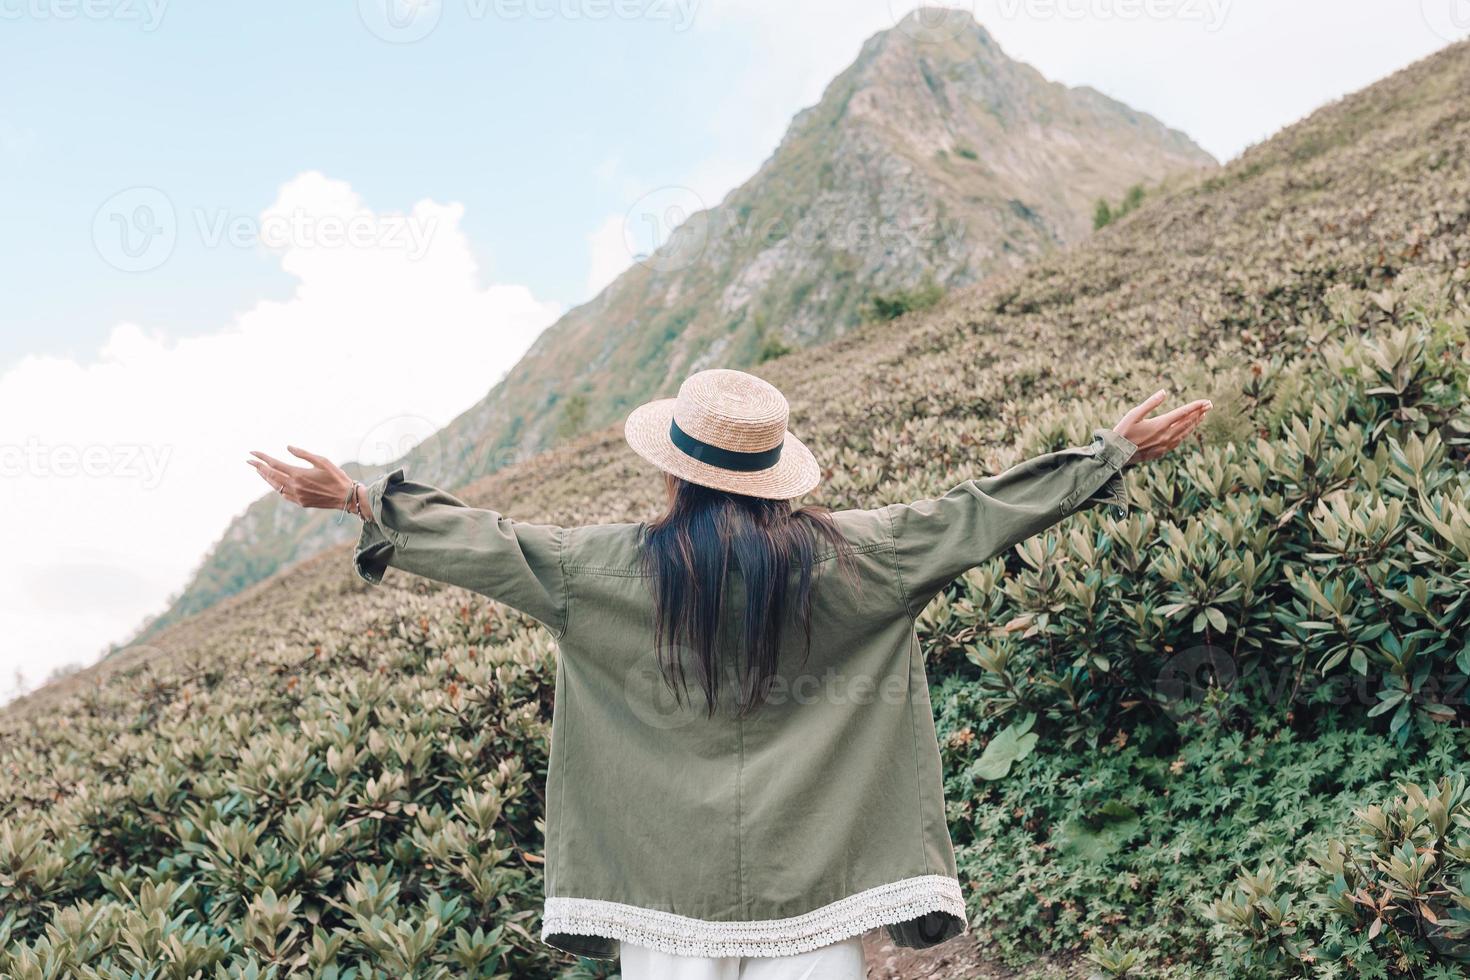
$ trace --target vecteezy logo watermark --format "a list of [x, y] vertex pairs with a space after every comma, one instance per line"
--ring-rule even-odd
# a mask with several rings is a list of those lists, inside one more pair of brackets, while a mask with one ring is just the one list
[[1193, 714], [1200, 709], [1212, 689], [1229, 690], [1237, 678], [1237, 664], [1226, 649], [1210, 645], [1198, 645], [1176, 653], [1162, 665], [1155, 686], [1155, 696], [1168, 714], [1177, 720]]
[[1233, 0], [964, 0], [942, 6], [924, 6], [905, 12], [908, 5], [901, 0], [890, 0], [890, 12], [901, 31], [920, 42], [937, 43], [952, 39], [988, 20], [1018, 20], [1117, 21], [1170, 20], [1201, 23], [1212, 34], [1224, 27]]
[[683, 697], [668, 683], [654, 655], [650, 653], [638, 658], [626, 673], [624, 679], [624, 700], [636, 717], [650, 727], [661, 730], [672, 730], [686, 726], [704, 716], [702, 694], [695, 685], [690, 686], [690, 697]]
[[412, 43], [427, 37], [437, 26], [442, 14], [441, 0], [358, 0], [358, 12], [363, 25], [374, 35], [387, 42], [401, 44]]
[[[465, 17], [471, 21], [495, 20], [578, 21], [640, 20], [670, 23], [675, 33], [689, 30], [697, 11], [698, 0], [457, 0], [463, 3]], [[358, 0], [359, 19], [371, 33], [388, 43], [405, 44], [423, 40], [436, 29], [442, 18], [444, 0]]]
[[917, 41], [925, 43], [939, 43], [958, 37], [967, 29], [974, 29], [977, 22], [976, 0], [964, 0], [942, 4], [923, 4], [914, 9], [904, 0], [889, 0], [889, 14], [901, 32]]
[[99, 255], [111, 266], [125, 272], [142, 272], [155, 269], [164, 264], [172, 254], [177, 241], [177, 216], [171, 199], [161, 190], [151, 187], [134, 187], [120, 191], [102, 204], [94, 215], [92, 229], [92, 240]]
[[223, 209], [192, 208], [182, 223], [171, 197], [156, 187], [132, 187], [111, 196], [95, 213], [92, 226], [92, 242], [101, 259], [123, 272], [145, 272], [159, 268], [172, 256], [179, 238], [181, 224], [195, 234], [202, 247], [305, 249], [369, 248], [401, 251], [413, 262], [427, 254], [438, 225], [437, 215], [377, 214], [367, 210], [352, 214], [319, 214], [300, 209], [267, 212], [260, 216], [239, 214]]
[[0, 20], [71, 21], [84, 20], [101, 21], [138, 22], [144, 32], [152, 32], [162, 24], [168, 0], [0, 0]]
[[15, 478], [27, 476], [39, 478], [110, 478], [136, 480], [144, 489], [154, 489], [160, 484], [171, 455], [171, 447], [140, 444], [96, 444], [90, 445], [48, 444], [33, 438], [22, 444], [0, 444], [0, 478]]
[[1470, 0], [1421, 0], [1421, 8], [1424, 20], [1433, 32], [1444, 40], [1452, 42], [1461, 40], [1470, 34]]
[[702, 255], [710, 239], [710, 213], [697, 193], [685, 187], [672, 186], [657, 189], [639, 198], [626, 212], [624, 222], [624, 242], [635, 262], [648, 265], [661, 272], [675, 271], [689, 267]]

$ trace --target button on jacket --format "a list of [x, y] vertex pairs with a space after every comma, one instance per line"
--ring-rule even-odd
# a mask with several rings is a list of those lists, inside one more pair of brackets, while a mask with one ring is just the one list
[[851, 574], [839, 570], [831, 552], [820, 556], [808, 652], [797, 635], [786, 643], [768, 702], [743, 716], [721, 705], [710, 717], [700, 697], [676, 703], [654, 660], [652, 589], [640, 553], [644, 524], [562, 527], [518, 522], [391, 471], [368, 488], [373, 521], [365, 524], [354, 561], [361, 577], [376, 584], [389, 566], [477, 592], [522, 611], [550, 629], [559, 645], [546, 804], [544, 941], [578, 955], [613, 958], [621, 941], [684, 956], [764, 956], [805, 952], [883, 925], [899, 945], [930, 946], [964, 931], [968, 920], [944, 813], [940, 757], [914, 618], [955, 577], [1090, 504], [1125, 502], [1120, 472], [1136, 447], [1113, 432], [1100, 429], [1091, 445], [1038, 456], [994, 477], [963, 482], [939, 498], [832, 514], [853, 555]]

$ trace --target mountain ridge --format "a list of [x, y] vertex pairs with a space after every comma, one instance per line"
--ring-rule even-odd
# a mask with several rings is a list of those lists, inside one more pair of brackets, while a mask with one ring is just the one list
[[[424, 480], [453, 487], [521, 460], [571, 435], [612, 422], [645, 398], [670, 392], [684, 375], [708, 366], [750, 368], [774, 353], [822, 344], [856, 327], [873, 298], [924, 288], [956, 289], [1086, 238], [1096, 199], [1120, 197], [1124, 189], [1216, 163], [1182, 133], [1089, 87], [1070, 88], [1007, 56], [987, 30], [972, 20], [939, 40], [919, 40], [909, 20], [867, 39], [854, 62], [829, 83], [819, 101], [797, 113], [779, 144], [752, 177], [711, 208], [695, 209], [662, 246], [542, 333], [515, 367], [478, 402], [398, 461]], [[344, 539], [328, 519], [289, 510], [266, 494], [231, 524], [167, 612], [145, 629], [144, 637], [285, 566]]]

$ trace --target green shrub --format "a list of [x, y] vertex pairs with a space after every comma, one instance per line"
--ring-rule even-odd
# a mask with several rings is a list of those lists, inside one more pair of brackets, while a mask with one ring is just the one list
[[1146, 195], [1145, 188], [1140, 184], [1130, 187], [1121, 202], [1115, 207], [1104, 199], [1098, 199], [1094, 213], [1093, 222], [1093, 230], [1098, 230], [1131, 213], [1141, 206]]
[[758, 363], [764, 363], [787, 355], [793, 352], [794, 348], [787, 344], [778, 335], [772, 334], [763, 338], [757, 359]]
[[912, 289], [902, 289], [886, 294], [875, 295], [868, 301], [865, 311], [867, 317], [872, 320], [885, 321], [893, 320], [908, 313], [928, 309], [939, 303], [944, 298], [944, 288], [927, 277], [923, 283]]
[[[1100, 976], [1123, 976], [1145, 962], [1148, 977], [1211, 961], [1210, 925], [1199, 896], [1217, 894], [1246, 867], [1289, 865], [1304, 839], [1325, 843], [1362, 807], [1385, 799], [1399, 780], [1426, 782], [1470, 772], [1467, 640], [1470, 632], [1470, 479], [1450, 443], [1465, 414], [1466, 315], [1441, 308], [1406, 312], [1407, 326], [1357, 332], [1299, 358], [1247, 365], [1217, 397], [1225, 416], [1211, 423], [1201, 448], [1130, 477], [1131, 514], [1093, 513], [977, 568], [923, 612], [918, 625], [933, 667], [945, 680], [936, 697], [958, 857], [979, 911], [976, 928], [1014, 960], [1107, 939], [1091, 956]], [[1263, 897], [1252, 910], [1263, 970], [1272, 950], [1285, 958], [1295, 941], [1290, 909], [1272, 907], [1273, 871], [1250, 881]], [[1040, 737], [997, 783], [990, 763], [1033, 724]], [[1035, 449], [1077, 442], [1082, 433], [1065, 419], [1027, 436]], [[1199, 975], [1232, 977], [1245, 961], [1236, 958]]]
[[1409, 977], [1443, 980], [1465, 976], [1470, 969], [1470, 793], [1463, 773], [1441, 779], [1429, 793], [1409, 783], [1385, 809], [1375, 805], [1356, 812], [1358, 833], [1325, 841], [1310, 867], [1301, 868], [1293, 885], [1275, 868], [1244, 876], [1210, 910], [1227, 942], [1222, 959], [1236, 976]]
[[[977, 667], [993, 713], [1034, 712], [1050, 721], [1072, 742], [1099, 724], [1203, 710], [1204, 685], [1218, 684], [1222, 697], [1207, 709], [1226, 719], [1244, 705], [1269, 701], [1288, 711], [1360, 710], [1366, 721], [1380, 716], [1399, 741], [1439, 723], [1469, 720], [1470, 643], [1470, 480], [1440, 434], [1465, 411], [1464, 316], [1434, 332], [1412, 327], [1324, 346], [1312, 356], [1248, 371], [1245, 393], [1254, 404], [1248, 421], [1261, 435], [1242, 443], [1207, 444], [1197, 452], [1155, 466], [1130, 491], [1139, 508], [1126, 516], [1100, 515], [1033, 540], [970, 574], [955, 600], [935, 602], [924, 614], [938, 653], [961, 654]], [[1080, 434], [1063, 427], [1042, 435], [1048, 446], [1075, 441]]]
[[1323, 847], [1351, 821], [1354, 810], [1389, 796], [1397, 779], [1428, 782], [1444, 771], [1464, 771], [1470, 740], [1463, 730], [1440, 725], [1418, 744], [1405, 747], [1329, 716], [1315, 730], [1300, 733], [1264, 709], [1247, 730], [1219, 725], [1213, 718], [1188, 717], [1171, 734], [1148, 726], [1120, 730], [1098, 744], [1074, 753], [1043, 743], [1000, 781], [987, 781], [979, 770], [982, 754], [999, 729], [994, 719], [984, 719], [985, 695], [972, 684], [950, 677], [933, 694], [947, 772], [948, 815], [962, 876], [968, 885], [976, 931], [1012, 963], [1025, 963], [1039, 953], [1070, 951], [1085, 944], [1104, 944], [1114, 955], [1132, 954], [1140, 976], [1235, 976], [1233, 963], [1213, 963], [1218, 945], [1206, 906], [1247, 868], [1286, 866], [1301, 860], [1306, 845]]
[[571, 439], [585, 427], [588, 413], [588, 401], [586, 395], [579, 392], [572, 395], [563, 403], [557, 423], [556, 431], [558, 440], [566, 441]]
[[[544, 776], [554, 662], [548, 640], [491, 607], [431, 608], [420, 598], [365, 632], [297, 650], [263, 651], [266, 684], [237, 683], [223, 671], [196, 668], [159, 683], [146, 667], [134, 671], [133, 686], [100, 690], [71, 713], [54, 739], [53, 779], [70, 784], [91, 775], [90, 788], [46, 807], [43, 819], [0, 823], [0, 975], [16, 978], [170, 976], [271, 976], [435, 978], [549, 975], [555, 957], [530, 936], [539, 896], [539, 785]], [[30, 766], [42, 732], [7, 746], [11, 766]]]

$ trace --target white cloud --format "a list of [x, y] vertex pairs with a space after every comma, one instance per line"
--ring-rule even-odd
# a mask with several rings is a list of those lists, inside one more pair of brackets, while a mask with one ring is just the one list
[[609, 215], [591, 232], [586, 235], [590, 254], [587, 290], [589, 297], [599, 293], [633, 263], [633, 257], [625, 239], [625, 214]]
[[300, 282], [289, 300], [262, 302], [213, 333], [174, 340], [134, 323], [119, 323], [93, 360], [28, 357], [0, 376], [0, 504], [7, 515], [6, 553], [0, 574], [0, 693], [19, 669], [34, 683], [65, 662], [90, 662], [109, 642], [121, 639], [178, 588], [227, 523], [265, 488], [244, 461], [250, 448], [283, 455], [288, 441], [339, 459], [360, 458], [384, 430], [443, 425], [486, 392], [561, 311], [518, 285], [480, 285], [469, 242], [459, 227], [463, 207], [420, 201], [407, 214], [373, 214], [344, 182], [307, 172], [286, 184], [267, 211], [242, 221], [201, 214], [179, 214], [179, 234], [209, 235], [211, 227], [261, 241]]

